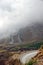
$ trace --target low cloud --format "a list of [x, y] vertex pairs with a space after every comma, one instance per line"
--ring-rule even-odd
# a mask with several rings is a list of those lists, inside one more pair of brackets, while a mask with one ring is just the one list
[[0, 0], [0, 34], [8, 32], [9, 33], [18, 31], [19, 29], [26, 26], [35, 22], [43, 22], [43, 1], [41, 0]]

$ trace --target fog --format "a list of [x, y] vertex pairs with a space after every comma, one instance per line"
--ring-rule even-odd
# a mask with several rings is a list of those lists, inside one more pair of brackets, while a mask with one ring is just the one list
[[24, 27], [28, 25], [28, 26], [36, 22], [43, 22], [43, 0], [0, 0], [0, 36], [7, 35], [8, 34], [17, 32], [19, 29]]

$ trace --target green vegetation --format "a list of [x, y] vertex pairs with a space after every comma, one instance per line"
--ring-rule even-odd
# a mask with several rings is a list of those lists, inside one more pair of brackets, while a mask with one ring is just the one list
[[29, 45], [28, 43], [27, 48], [32, 49], [38, 49], [42, 46], [40, 45], [43, 45], [43, 42], [35, 42], [30, 44]]
[[31, 42], [33, 43], [28, 43], [24, 45], [21, 45], [18, 47], [22, 48], [26, 48], [30, 50], [33, 50], [31, 49], [35, 50], [39, 49], [41, 46], [42, 44], [43, 46], [43, 42]]
[[[34, 42], [30, 43], [22, 44], [14, 46], [14, 45], [13, 43], [11, 47], [11, 45], [5, 48], [4, 46], [5, 49], [4, 50], [8, 49], [6, 50], [10, 51], [14, 51], [25, 50], [36, 50], [40, 48], [43, 44], [43, 42]], [[3, 48], [3, 47], [2, 46], [2, 48]]]
[[36, 60], [30, 60], [29, 62], [24, 65], [31, 65], [36, 64]]

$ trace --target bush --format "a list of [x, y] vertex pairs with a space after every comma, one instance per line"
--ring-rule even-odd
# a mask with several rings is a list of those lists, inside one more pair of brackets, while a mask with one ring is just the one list
[[25, 65], [32, 65], [37, 62], [35, 60], [31, 60]]

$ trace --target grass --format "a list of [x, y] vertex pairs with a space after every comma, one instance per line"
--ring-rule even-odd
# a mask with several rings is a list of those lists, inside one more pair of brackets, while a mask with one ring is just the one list
[[2, 52], [6, 52], [6, 50], [0, 50], [0, 54]]

